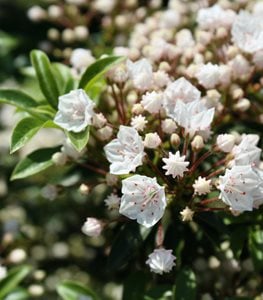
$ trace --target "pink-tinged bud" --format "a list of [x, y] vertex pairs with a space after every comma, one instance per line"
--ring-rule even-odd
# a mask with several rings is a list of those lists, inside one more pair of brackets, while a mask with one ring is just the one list
[[193, 151], [200, 151], [204, 146], [204, 141], [202, 136], [198, 135], [196, 135], [191, 143], [191, 144]]
[[104, 141], [107, 140], [108, 140], [112, 137], [113, 131], [113, 130], [110, 126], [106, 126], [102, 128], [97, 131], [97, 134], [100, 139]]
[[150, 133], [146, 134], [144, 142], [144, 146], [148, 148], [154, 149], [158, 147], [162, 142], [158, 134], [156, 133]]
[[175, 147], [179, 146], [181, 141], [181, 140], [179, 135], [175, 133], [173, 133], [170, 138], [170, 142], [172, 146], [173, 145]]
[[144, 107], [141, 105], [143, 104], [137, 103], [133, 105], [132, 109], [132, 113], [136, 115], [139, 115], [143, 113], [144, 111]]
[[86, 222], [84, 224], [81, 229], [84, 234], [91, 237], [98, 237], [101, 233], [103, 229], [105, 224], [101, 221], [95, 218], [87, 218]]
[[219, 149], [220, 150], [226, 153], [227, 153], [231, 152], [235, 144], [235, 136], [231, 134], [219, 134], [217, 138], [216, 144]]

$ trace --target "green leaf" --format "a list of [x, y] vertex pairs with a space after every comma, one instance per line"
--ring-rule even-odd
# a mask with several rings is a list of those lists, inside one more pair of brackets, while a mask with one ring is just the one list
[[88, 67], [80, 79], [79, 88], [85, 89], [88, 92], [92, 85], [96, 83], [96, 81], [100, 79], [100, 76], [107, 72], [110, 68], [119, 63], [125, 59], [124, 57], [116, 56], [108, 56], [108, 57], [97, 60], [97, 61]]
[[1, 103], [5, 103], [16, 107], [22, 110], [30, 112], [32, 108], [37, 107], [38, 104], [33, 98], [26, 94], [18, 90], [6, 89], [1, 89], [0, 92], [0, 101]]
[[173, 299], [172, 286], [168, 285], [158, 285], [154, 287], [154, 288], [147, 292], [146, 296], [145, 294], [143, 300], [171, 300]]
[[31, 267], [26, 265], [21, 266], [17, 267], [16, 267], [10, 270], [5, 278], [0, 281], [0, 299], [2, 299], [16, 287], [29, 273], [31, 271]]
[[256, 270], [261, 271], [263, 270], [263, 230], [257, 229], [251, 229], [249, 233], [249, 247], [251, 255], [253, 260], [254, 266]]
[[30, 295], [26, 289], [22, 288], [17, 288], [14, 290], [3, 299], [6, 300], [28, 300], [30, 297]]
[[70, 68], [65, 65], [58, 63], [52, 63], [52, 71], [54, 75], [59, 90], [59, 94], [62, 95], [67, 93], [74, 89], [75, 82], [74, 81]]
[[84, 149], [88, 142], [89, 138], [89, 128], [88, 126], [85, 130], [78, 133], [72, 132], [66, 132], [66, 134], [70, 140], [71, 143], [78, 152], [80, 152]]
[[108, 258], [108, 270], [111, 272], [119, 269], [126, 265], [129, 260], [134, 256], [136, 252], [148, 235], [151, 229], [148, 229], [146, 235], [145, 233], [143, 237], [140, 229], [140, 225], [134, 222], [132, 222], [123, 226], [120, 230], [112, 246], [110, 254]]
[[48, 168], [53, 165], [52, 156], [52, 155], [60, 150], [60, 147], [56, 147], [54, 148], [48, 148], [40, 149], [35, 151], [30, 154], [17, 164], [11, 176], [11, 180], [14, 180], [24, 178], [38, 173]]
[[18, 123], [14, 129], [12, 135], [11, 140], [10, 153], [13, 153], [25, 145], [39, 130], [43, 126], [44, 122], [35, 118], [29, 117], [27, 117], [18, 122]]
[[52, 68], [49, 60], [46, 54], [43, 52], [39, 50], [33, 50], [30, 55], [32, 64], [35, 69], [40, 88], [46, 98], [47, 102], [54, 108], [56, 109], [57, 107], [59, 94], [59, 90], [54, 76], [52, 72]]
[[122, 300], [139, 300], [143, 299], [144, 292], [146, 288], [146, 286], [149, 280], [150, 280], [149, 275], [141, 271], [137, 271], [129, 275], [127, 279], [124, 283]]
[[57, 286], [57, 291], [60, 296], [63, 300], [81, 300], [79, 299], [86, 300], [97, 300], [98, 298], [97, 296], [93, 291], [86, 287], [76, 282], [70, 281], [65, 281]]
[[192, 270], [186, 268], [182, 270], [181, 270], [177, 276], [175, 285], [174, 294], [174, 299], [177, 300], [195, 300], [196, 298], [196, 280], [195, 275]]

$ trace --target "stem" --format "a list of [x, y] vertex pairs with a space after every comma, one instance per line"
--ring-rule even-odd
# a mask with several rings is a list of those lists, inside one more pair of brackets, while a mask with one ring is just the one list
[[212, 152], [210, 151], [208, 151], [202, 155], [192, 166], [189, 171], [189, 173], [190, 173], [194, 172], [199, 165], [207, 158], [211, 155], [212, 155]]
[[116, 108], [122, 124], [125, 124], [123, 115], [122, 114], [122, 109], [121, 111], [119, 100], [114, 88], [113, 84], [111, 84], [111, 87], [114, 101], [115, 101]]
[[158, 227], [156, 238], [156, 247], [158, 248], [162, 247], [164, 239], [164, 233], [162, 224], [160, 223]]
[[221, 173], [225, 170], [225, 168], [221, 168], [221, 169], [215, 171], [209, 174], [206, 178], [207, 179], [209, 179], [215, 176], [216, 176]]
[[225, 158], [224, 158], [220, 160], [214, 164], [207, 170], [201, 173], [200, 176], [205, 177], [205, 174], [209, 173], [212, 169], [219, 166], [223, 164], [229, 160], [226, 156]]
[[184, 140], [183, 151], [183, 155], [186, 155], [187, 154], [187, 150], [189, 142], [189, 135], [187, 134]]
[[218, 197], [214, 197], [212, 198], [203, 200], [198, 203], [200, 205], [206, 205], [214, 202], [219, 200], [219, 198]]
[[95, 172], [101, 175], [105, 176], [107, 173], [108, 172], [100, 168], [98, 168], [94, 166], [87, 164], [82, 163], [82, 164], [79, 165], [85, 168]]
[[124, 85], [122, 83], [120, 86], [119, 84], [120, 98], [120, 106], [122, 111], [123, 117], [123, 121], [125, 125], [126, 122], [126, 116], [125, 112], [124, 99], [123, 89]]

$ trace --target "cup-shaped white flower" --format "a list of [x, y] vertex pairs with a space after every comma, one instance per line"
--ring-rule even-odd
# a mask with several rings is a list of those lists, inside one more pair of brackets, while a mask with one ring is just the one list
[[165, 174], [168, 175], [172, 175], [173, 179], [174, 178], [177, 176], [183, 176], [183, 173], [188, 170], [187, 165], [188, 167], [189, 163], [188, 161], [185, 161], [185, 156], [180, 156], [180, 152], [178, 151], [174, 154], [173, 155], [170, 151], [169, 153], [169, 157], [167, 158], [163, 158], [163, 160], [165, 164], [165, 166], [163, 166], [163, 169], [167, 170]]
[[164, 187], [160, 186], [157, 182], [156, 178], [151, 178], [146, 176], [138, 175], [134, 175], [122, 181], [122, 191], [123, 195], [121, 199], [121, 203], [119, 212], [129, 218], [134, 220], [136, 219], [139, 224], [149, 227], [154, 226], [163, 216], [166, 205], [166, 201]]
[[93, 101], [88, 97], [84, 90], [80, 89], [76, 89], [78, 90], [73, 90], [69, 93], [59, 97], [58, 111], [55, 117], [54, 122], [55, 123], [68, 131], [79, 132], [83, 131], [87, 126], [92, 124], [92, 118], [94, 114], [94, 109], [93, 111], [95, 105]]
[[259, 187], [262, 186], [263, 182], [262, 178], [258, 175], [250, 165], [244, 166], [235, 166], [231, 169], [226, 171], [225, 175], [220, 177], [219, 181], [220, 199], [228, 205], [235, 211], [251, 211], [253, 208], [254, 200], [254, 196], [258, 191]]
[[137, 130], [131, 127], [121, 125], [116, 139], [113, 140], [104, 147], [104, 150], [106, 154], [107, 160], [111, 163], [110, 168], [110, 173], [118, 175], [123, 174], [127, 174], [131, 172], [131, 171], [135, 171], [136, 167], [142, 165], [142, 161], [144, 156], [144, 147], [142, 137], [138, 134]]
[[263, 49], [263, 22], [261, 17], [250, 14], [245, 11], [241, 11], [234, 21], [232, 28], [232, 32], [231, 30], [233, 40], [240, 49], [246, 52], [250, 53], [254, 53]]
[[215, 108], [206, 109], [208, 108], [200, 101], [194, 101], [189, 103], [185, 103], [179, 100], [176, 104], [174, 112], [168, 115], [171, 117], [182, 127], [185, 129], [185, 133], [189, 134], [191, 138], [197, 131], [200, 134], [205, 134], [210, 132], [210, 126], [212, 122], [214, 115]]
[[172, 250], [167, 250], [162, 248], [160, 249], [156, 249], [147, 257], [149, 257], [145, 264], [148, 264], [149, 265], [152, 272], [162, 275], [163, 273], [167, 273], [170, 272], [175, 264], [174, 260], [175, 262], [176, 257], [172, 254]]
[[168, 115], [172, 115], [175, 109], [176, 104], [179, 100], [185, 103], [188, 103], [194, 101], [200, 100], [201, 92], [187, 80], [183, 77], [182, 77], [168, 85], [164, 93], [164, 106]]

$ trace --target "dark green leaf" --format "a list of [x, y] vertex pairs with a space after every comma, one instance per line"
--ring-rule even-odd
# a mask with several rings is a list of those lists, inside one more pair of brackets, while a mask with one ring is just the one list
[[0, 281], [0, 299], [2, 299], [9, 293], [28, 275], [31, 270], [31, 267], [26, 265], [21, 266], [11, 269], [8, 273], [8, 274], [4, 279]]
[[139, 272], [132, 273], [127, 279], [124, 284], [122, 300], [142, 300], [146, 287], [147, 283], [149, 280], [149, 275], [141, 271], [137, 271]]
[[97, 300], [98, 298], [94, 292], [88, 288], [76, 282], [70, 281], [65, 281], [57, 286], [57, 291], [60, 296], [63, 300]]
[[119, 63], [123, 60], [124, 60], [124, 57], [116, 56], [108, 56], [108, 57], [97, 60], [97, 61], [88, 67], [82, 76], [79, 84], [79, 88], [85, 89], [88, 92], [92, 85], [106, 72], [113, 66]]
[[11, 139], [11, 143], [10, 152], [13, 153], [25, 145], [39, 130], [43, 126], [44, 122], [35, 118], [29, 117], [22, 119], [16, 126], [13, 131]]
[[50, 66], [52, 66], [52, 71], [56, 80], [60, 95], [61, 95], [65, 94], [74, 89], [74, 80], [71, 73], [70, 68], [65, 65], [58, 63], [54, 63]]
[[173, 298], [172, 290], [172, 286], [168, 285], [157, 285], [159, 286], [155, 286], [154, 288], [147, 292], [148, 293], [144, 296], [143, 300], [172, 300]]
[[50, 62], [46, 54], [43, 52], [39, 50], [33, 50], [30, 55], [32, 64], [35, 69], [40, 88], [42, 92], [46, 98], [47, 102], [54, 108], [56, 109], [57, 107], [59, 94], [59, 90], [57, 84], [57, 83], [52, 72], [52, 70]]
[[257, 269], [255, 270], [262, 271], [263, 269], [263, 230], [257, 229], [251, 229], [249, 233], [249, 247], [251, 255], [253, 260], [254, 266]]
[[69, 138], [71, 143], [78, 152], [79, 150], [79, 152], [83, 150], [87, 144], [89, 139], [89, 127], [88, 127], [83, 131], [78, 133], [72, 132], [66, 132], [66, 133]]
[[53, 165], [52, 156], [52, 155], [60, 150], [60, 147], [56, 147], [54, 148], [46, 148], [34, 151], [17, 164], [11, 176], [11, 180], [14, 180], [24, 178], [38, 173], [48, 168]]
[[195, 275], [192, 270], [186, 268], [182, 270], [181, 270], [177, 276], [174, 291], [174, 300], [195, 300], [196, 298], [196, 280]]
[[[108, 270], [111, 271], [117, 270], [124, 266], [135, 254], [139, 247], [147, 236], [147, 233], [143, 238], [140, 230], [140, 226], [137, 223], [133, 222], [123, 226], [119, 232], [113, 244], [108, 260]], [[148, 228], [148, 235], [150, 231]]]
[[14, 290], [3, 299], [6, 300], [28, 300], [30, 297], [30, 295], [26, 289], [22, 288], [17, 288]]

